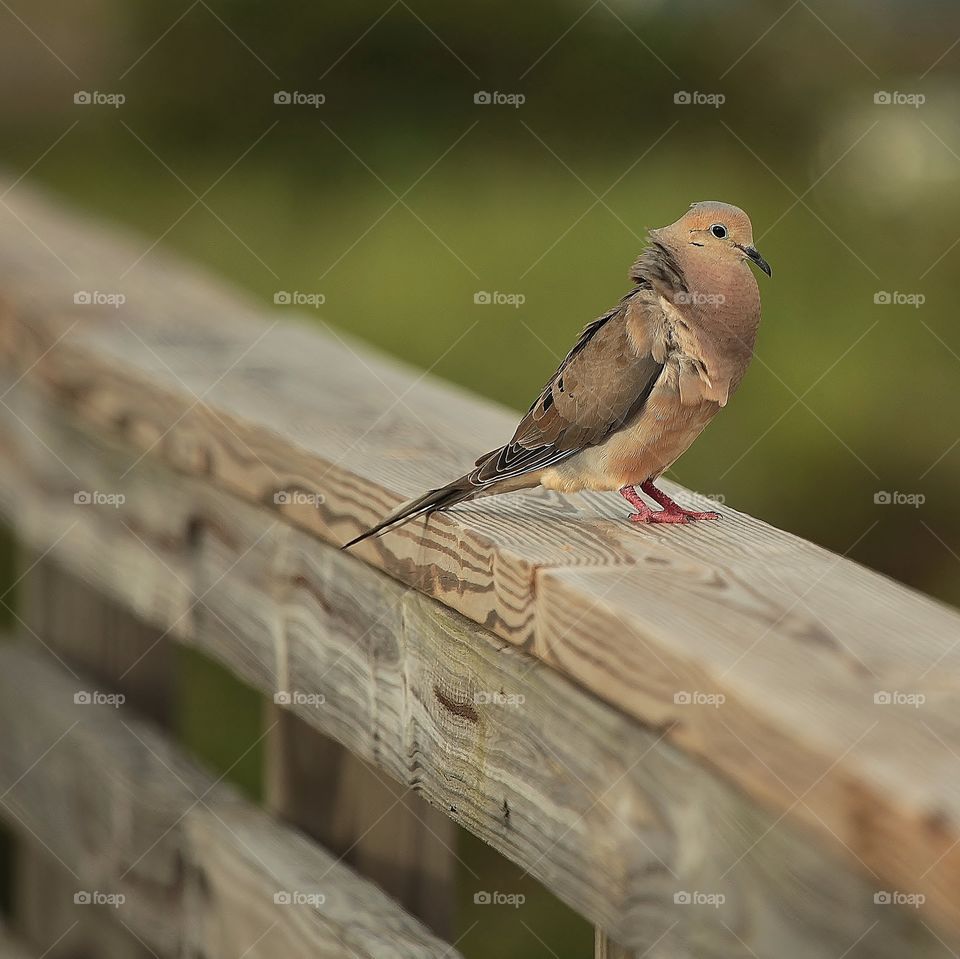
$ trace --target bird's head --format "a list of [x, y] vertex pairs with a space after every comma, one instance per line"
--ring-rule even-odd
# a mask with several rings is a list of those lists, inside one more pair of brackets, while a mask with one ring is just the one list
[[752, 225], [746, 213], [736, 206], [716, 201], [695, 202], [680, 219], [668, 226], [654, 232], [656, 237], [667, 244], [687, 261], [709, 262], [717, 266], [724, 266], [731, 263], [751, 262], [768, 275], [772, 275], [771, 267], [753, 245]]

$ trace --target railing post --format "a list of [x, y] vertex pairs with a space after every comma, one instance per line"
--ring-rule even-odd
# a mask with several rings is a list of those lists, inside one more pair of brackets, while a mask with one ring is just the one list
[[266, 802], [273, 813], [301, 829], [366, 878], [372, 880], [442, 938], [450, 941], [453, 930], [453, 889], [456, 831], [453, 822], [412, 791], [390, 779], [280, 706], [267, 705], [268, 737], [266, 759]]
[[[170, 724], [173, 704], [173, 649], [155, 628], [151, 628], [46, 557], [21, 550], [17, 587], [17, 631], [20, 643], [44, 647], [78, 676], [77, 692], [121, 692], [134, 707], [162, 725]], [[18, 841], [14, 854], [14, 886], [13, 925], [25, 942], [48, 959], [63, 959], [88, 954], [103, 959], [146, 959], [157, 954], [141, 942], [101, 906], [78, 903], [75, 897], [87, 889], [58, 859], [55, 849], [45, 849], [41, 843]]]

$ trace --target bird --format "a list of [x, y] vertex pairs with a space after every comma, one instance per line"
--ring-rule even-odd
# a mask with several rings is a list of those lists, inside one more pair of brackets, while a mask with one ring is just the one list
[[[761, 315], [759, 287], [752, 265], [772, 277], [772, 268], [754, 246], [752, 223], [743, 209], [718, 201], [697, 201], [673, 224], [648, 231], [646, 245], [629, 270], [632, 288], [615, 307], [588, 324], [528, 410], [508, 443], [479, 457], [472, 471], [407, 503], [340, 548], [345, 549], [417, 517], [473, 499], [536, 486], [560, 492], [616, 491], [635, 509], [626, 519], [637, 524], [680, 524], [721, 519], [719, 512], [686, 510], [653, 484], [688, 448], [737, 390], [753, 355]], [[660, 507], [656, 511], [641, 498], [638, 488]]]

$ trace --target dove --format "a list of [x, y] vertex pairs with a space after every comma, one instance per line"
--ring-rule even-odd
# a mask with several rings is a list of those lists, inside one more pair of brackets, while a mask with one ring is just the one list
[[[719, 519], [721, 514], [685, 509], [653, 484], [683, 454], [736, 391], [752, 358], [760, 320], [760, 292], [751, 264], [772, 277], [772, 269], [753, 244], [752, 224], [745, 211], [718, 201], [695, 202], [674, 224], [649, 231], [647, 244], [629, 271], [632, 288], [616, 307], [588, 324], [522, 419], [509, 443], [477, 458], [473, 471], [408, 503], [342, 547], [346, 548], [416, 517], [477, 498], [537, 486], [564, 493], [583, 491], [616, 491], [635, 509], [626, 519], [639, 524], [680, 524]], [[638, 488], [660, 507], [656, 511], [641, 498]]]

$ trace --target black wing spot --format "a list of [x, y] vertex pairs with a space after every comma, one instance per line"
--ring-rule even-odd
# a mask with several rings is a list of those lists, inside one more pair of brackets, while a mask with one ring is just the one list
[[558, 378], [556, 384], [557, 388], [560, 393], [564, 393], [564, 384], [562, 376]]

